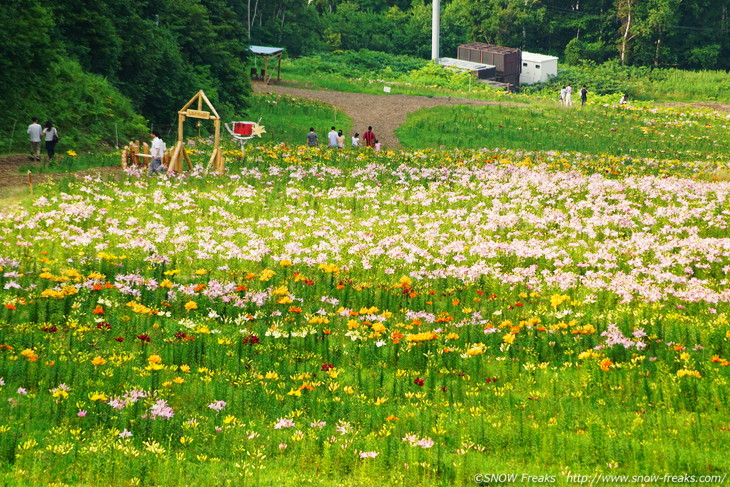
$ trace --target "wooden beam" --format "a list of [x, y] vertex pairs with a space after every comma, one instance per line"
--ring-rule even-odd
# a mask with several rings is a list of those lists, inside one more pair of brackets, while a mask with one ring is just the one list
[[214, 121], [215, 130], [214, 147], [214, 154], [216, 157], [216, 170], [219, 174], [223, 174], [223, 161], [222, 152], [220, 146], [220, 139], [221, 123], [220, 118]]
[[178, 141], [172, 154], [171, 159], [170, 165], [168, 168], [168, 172], [181, 172], [182, 166], [180, 159], [180, 152], [182, 148], [183, 143], [180, 141]]
[[188, 103], [183, 106], [184, 107], [179, 110], [182, 112], [184, 112], [188, 107], [192, 105], [193, 102], [197, 99], [199, 99], [200, 95], [204, 92], [201, 90], [193, 96]]
[[178, 142], [182, 142], [184, 137], [183, 136], [184, 123], [186, 116], [184, 112], [182, 113], [178, 112], [178, 135], [177, 140]]
[[[201, 89], [200, 93], [202, 97], [205, 101], [211, 111], [215, 116], [217, 119], [221, 119], [219, 115], [203, 91]], [[211, 119], [213, 118], [212, 116]]]
[[184, 146], [184, 144], [182, 148], [182, 153], [186, 161], [189, 168], [189, 169], [193, 170], [193, 166], [190, 159], [188, 154]]

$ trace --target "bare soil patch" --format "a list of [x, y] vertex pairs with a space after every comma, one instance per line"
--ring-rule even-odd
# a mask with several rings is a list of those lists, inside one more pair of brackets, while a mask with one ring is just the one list
[[668, 106], [677, 106], [681, 107], [688, 106], [696, 108], [706, 108], [711, 109], [722, 112], [730, 112], [730, 103], [722, 102], [709, 101], [707, 102], [671, 102], [663, 103], [663, 105]]
[[[20, 168], [29, 164], [34, 165], [40, 164], [31, 160], [25, 155], [9, 155], [0, 157], [0, 198], [15, 194], [24, 187], [29, 190], [29, 184], [28, 173], [20, 173]], [[70, 176], [82, 177], [86, 175], [103, 173], [109, 175], [121, 173], [121, 166], [111, 166], [109, 167], [102, 167], [69, 173], [36, 173], [32, 174], [32, 182], [34, 186], [44, 182], [51, 178], [56, 178]]]

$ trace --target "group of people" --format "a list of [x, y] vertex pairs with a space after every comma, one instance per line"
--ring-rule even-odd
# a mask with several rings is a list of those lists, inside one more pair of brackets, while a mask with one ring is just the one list
[[[559, 98], [561, 105], [566, 106], [572, 106], [572, 97], [573, 89], [569, 84], [562, 87], [560, 91]], [[586, 85], [583, 85], [580, 91], [581, 106], [586, 105], [588, 92]], [[619, 105], [628, 105], [629, 101], [628, 94], [623, 94], [619, 102]]]
[[[560, 103], [564, 106], [572, 106], [572, 97], [573, 91], [572, 86], [569, 84], [562, 87], [559, 96]], [[586, 85], [583, 85], [580, 91], [581, 106], [586, 105], [588, 92]]]
[[52, 160], [55, 154], [55, 147], [59, 140], [58, 132], [50, 120], [45, 122], [44, 128], [38, 123], [38, 119], [34, 117], [27, 131], [30, 137], [30, 153], [29, 160], [41, 161], [41, 141], [44, 140], [49, 162]]
[[[330, 148], [345, 149], [345, 137], [342, 130], [337, 130], [333, 125], [328, 135], [328, 145]], [[372, 126], [368, 126], [367, 131], [363, 134], [362, 139], [364, 146], [372, 148], [376, 151], [380, 151], [381, 147], [380, 143], [372, 131]], [[313, 127], [312, 127], [307, 135], [306, 142], [309, 147], [314, 147], [318, 146], [318, 136]], [[351, 143], [352, 147], [360, 147], [361, 139], [360, 134], [356, 132], [351, 138]]]

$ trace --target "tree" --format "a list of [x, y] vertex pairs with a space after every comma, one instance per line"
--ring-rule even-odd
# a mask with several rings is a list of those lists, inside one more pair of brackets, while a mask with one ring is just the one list
[[0, 89], [6, 98], [11, 89], [33, 85], [36, 81], [44, 79], [48, 71], [49, 65], [53, 63], [59, 55], [61, 46], [51, 38], [55, 26], [50, 11], [42, 7], [38, 0], [6, 0], [0, 4]]

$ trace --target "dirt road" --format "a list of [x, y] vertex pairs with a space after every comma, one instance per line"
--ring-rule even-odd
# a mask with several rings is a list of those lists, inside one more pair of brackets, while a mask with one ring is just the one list
[[[372, 126], [376, 136], [386, 149], [397, 149], [401, 146], [394, 131], [405, 122], [408, 114], [417, 110], [424, 108], [446, 105], [470, 105], [474, 106], [508, 104], [508, 103], [448, 97], [433, 97], [401, 95], [397, 94], [379, 95], [330, 91], [319, 91], [290, 87], [285, 84], [275, 84], [267, 85], [261, 82], [251, 83], [255, 92], [268, 92], [318, 100], [332, 105], [346, 114], [353, 120], [354, 125], [353, 130], [362, 134], [366, 131], [368, 126]], [[306, 134], [302, 134], [303, 140]]]

